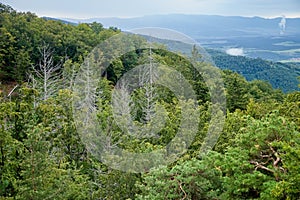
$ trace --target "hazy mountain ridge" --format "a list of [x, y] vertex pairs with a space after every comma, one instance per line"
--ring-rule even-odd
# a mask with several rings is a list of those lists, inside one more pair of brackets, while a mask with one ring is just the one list
[[254, 58], [261, 57], [259, 58], [275, 61], [287, 61], [300, 59], [300, 18], [288, 18], [280, 17], [268, 19], [269, 18], [255, 17], [227, 16], [209, 15], [195, 15], [172, 14], [168, 15], [155, 15], [132, 18], [106, 18], [76, 19], [64, 19], [72, 22], [81, 23], [88, 23], [96, 21], [102, 23], [106, 27], [114, 26], [119, 28], [124, 31], [137, 28], [150, 27], [155, 27], [171, 29], [184, 33], [197, 41], [201, 46], [221, 50], [226, 50], [232, 48], [241, 48], [242, 55]]
[[[241, 36], [241, 34], [252, 35], [269, 35], [276, 36], [280, 35], [280, 29], [279, 24], [281, 20], [281, 17], [269, 19], [258, 17], [223, 16], [213, 15], [195, 15], [173, 14], [168, 15], [154, 15], [132, 18], [102, 18], [80, 19], [65, 19], [65, 20], [78, 23], [87, 23], [96, 21], [101, 23], [106, 27], [115, 26], [124, 30], [128, 30], [136, 28], [149, 27], [157, 27], [173, 29], [184, 33], [196, 39], [204, 37], [226, 37]], [[286, 29], [285, 34], [288, 35], [300, 34], [300, 18], [286, 18]]]

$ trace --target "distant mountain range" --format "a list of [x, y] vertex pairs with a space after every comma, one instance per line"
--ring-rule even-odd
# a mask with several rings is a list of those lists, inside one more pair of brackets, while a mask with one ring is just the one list
[[132, 18], [103, 18], [79, 19], [62, 19], [74, 23], [90, 23], [95, 21], [101, 23], [106, 27], [117, 27], [124, 31], [137, 28], [150, 27], [156, 27], [172, 29], [183, 33], [194, 39], [204, 47], [221, 50], [225, 52], [230, 48], [238, 49], [241, 55], [243, 55], [254, 58], [258, 57], [269, 60], [276, 61], [297, 61], [300, 57], [300, 18], [287, 18], [281, 17], [269, 19], [258, 17], [225, 16], [207, 15], [195, 15], [172, 14], [168, 15], [155, 15]]
[[173, 14], [168, 15], [155, 15], [133, 18], [94, 18], [82, 20], [83, 19], [65, 19], [65, 20], [78, 23], [83, 22], [87, 23], [96, 21], [101, 23], [106, 27], [115, 26], [124, 30], [128, 30], [136, 28], [149, 27], [157, 27], [173, 29], [186, 34], [195, 39], [208, 38], [218, 38], [216, 37], [227, 38], [241, 36], [280, 36], [280, 32], [283, 31], [285, 35], [295, 35], [300, 34], [300, 18], [289, 18], [285, 19], [285, 31], [280, 29], [279, 24], [282, 18], [277, 18], [269, 19], [258, 17], [221, 16], [211, 15], [193, 15]]

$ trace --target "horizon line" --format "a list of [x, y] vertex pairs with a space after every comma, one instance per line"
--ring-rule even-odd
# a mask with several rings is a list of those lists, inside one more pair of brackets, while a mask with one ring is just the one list
[[230, 17], [235, 17], [254, 18], [273, 19], [281, 18], [285, 17], [287, 19], [295, 19], [300, 18], [300, 16], [284, 15], [273, 16], [269, 16], [249, 15], [232, 15], [212, 14], [196, 14], [178, 13], [158, 14], [154, 14], [135, 16], [102, 16], [84, 17], [68, 16], [48, 15], [44, 15], [46, 14], [41, 15], [34, 13], [39, 17], [46, 17], [64, 19], [81, 20], [100, 19], [113, 19], [111, 18], [120, 19], [130, 19], [147, 17], [156, 16], [178, 15], [197, 16], [211, 16]]

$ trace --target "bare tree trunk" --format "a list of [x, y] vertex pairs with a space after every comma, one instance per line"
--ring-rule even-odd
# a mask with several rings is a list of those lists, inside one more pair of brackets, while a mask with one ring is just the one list
[[61, 63], [54, 64], [53, 55], [52, 57], [53, 52], [49, 46], [50, 45], [44, 45], [39, 49], [41, 56], [40, 62], [39, 63], [37, 67], [33, 68], [33, 74], [30, 75], [32, 86], [33, 88], [38, 90], [40, 93], [40, 99], [42, 100], [46, 100], [51, 97], [55, 95], [60, 87], [61, 87], [60, 81], [61, 79], [61, 75], [60, 71], [61, 67]]

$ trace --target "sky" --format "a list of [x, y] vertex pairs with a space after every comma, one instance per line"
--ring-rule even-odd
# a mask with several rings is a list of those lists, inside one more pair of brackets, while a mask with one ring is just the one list
[[117, 17], [126, 18], [143, 16], [147, 15], [164, 14], [172, 14], [176, 13], [185, 14], [206, 14], [213, 15], [236, 16], [257, 16], [269, 18], [278, 17], [284, 15], [287, 17], [300, 17], [300, 0], [1, 0], [1, 3], [8, 4], [18, 11], [26, 12], [29, 11], [35, 13], [39, 16], [43, 16], [65, 18], [74, 18], [79, 19], [99, 17]]

